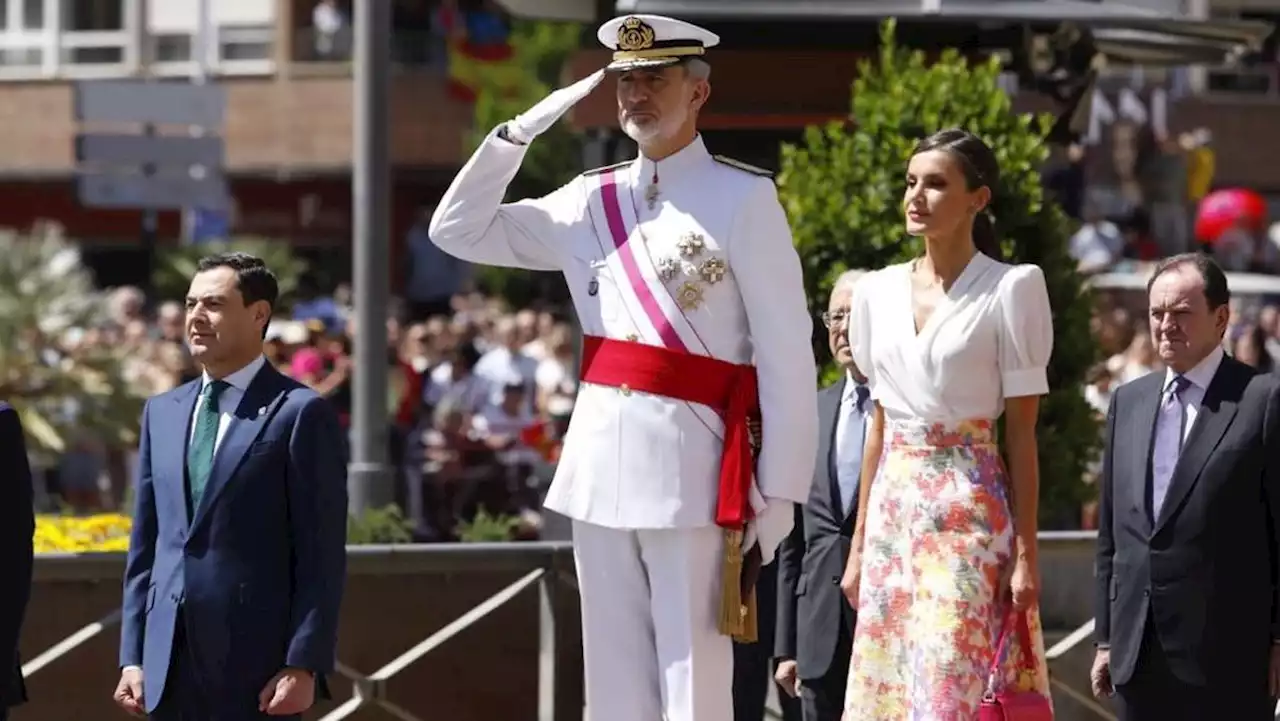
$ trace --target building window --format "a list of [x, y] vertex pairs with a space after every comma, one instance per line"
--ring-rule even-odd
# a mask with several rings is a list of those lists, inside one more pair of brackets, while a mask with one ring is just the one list
[[[20, 23], [17, 25], [23, 29], [34, 30], [44, 29], [44, 4], [43, 0], [21, 0], [22, 10]], [[19, 4], [14, 0], [7, 0], [11, 4]]]
[[175, 33], [151, 36], [150, 58], [155, 62], [165, 63], [172, 62], [186, 62], [192, 60], [193, 54], [193, 39], [190, 34], [182, 33]]
[[219, 56], [221, 61], [253, 61], [270, 60], [273, 56], [274, 30], [271, 26], [237, 26], [225, 25], [218, 28]]
[[[103, 2], [99, 0], [62, 0], [62, 26], [64, 31], [119, 31], [124, 29], [124, 2]], [[40, 5], [43, 0], [30, 0]]]

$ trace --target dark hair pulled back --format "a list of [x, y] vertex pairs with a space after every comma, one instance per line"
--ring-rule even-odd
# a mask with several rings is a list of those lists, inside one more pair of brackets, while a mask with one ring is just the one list
[[997, 260], [1003, 260], [1003, 254], [990, 211], [999, 183], [1000, 169], [995, 154], [988, 145], [977, 136], [963, 129], [954, 128], [938, 131], [922, 140], [915, 146], [912, 155], [933, 151], [945, 151], [959, 161], [969, 192], [985, 186], [992, 192], [992, 202], [975, 216], [972, 234], [975, 247], [981, 252]]

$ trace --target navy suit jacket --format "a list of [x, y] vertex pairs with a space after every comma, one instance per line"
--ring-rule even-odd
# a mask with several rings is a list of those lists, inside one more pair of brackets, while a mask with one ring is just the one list
[[791, 534], [783, 543], [778, 554], [779, 571], [775, 657], [796, 659], [801, 680], [820, 679], [835, 668], [837, 676], [847, 672], [848, 657], [836, 658], [837, 624], [845, 623], [851, 638], [855, 620], [855, 612], [843, 595], [839, 585], [849, 556], [856, 508], [842, 509], [836, 472], [835, 437], [841, 404], [847, 381], [846, 377], [818, 393], [820, 439], [811, 490], [807, 503], [796, 507], [796, 517]]
[[20, 419], [15, 409], [0, 401], [0, 578], [3, 582], [0, 586], [0, 716], [4, 708], [18, 705], [27, 699], [18, 654], [20, 633], [31, 590], [33, 563], [33, 544], [34, 522], [32, 478]]
[[137, 665], [143, 667], [146, 711], [153, 712], [165, 691], [178, 618], [185, 620], [185, 648], [206, 698], [230, 715], [256, 714], [258, 693], [274, 674], [288, 666], [315, 672], [319, 695], [327, 698], [325, 675], [333, 670], [339, 610], [344, 586], [347, 503], [345, 438], [330, 402], [266, 364], [250, 383], [215, 454], [213, 467], [199, 506], [189, 515], [186, 497], [186, 456], [192, 416], [201, 383], [198, 379], [148, 400], [143, 412], [136, 482], [136, 506], [124, 583], [120, 666]]

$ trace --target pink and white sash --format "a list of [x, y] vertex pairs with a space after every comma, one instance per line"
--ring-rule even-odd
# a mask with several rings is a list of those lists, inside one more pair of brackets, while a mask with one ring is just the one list
[[[620, 184], [616, 169], [608, 169], [588, 178], [596, 183], [588, 189], [588, 206], [596, 229], [604, 246], [606, 261], [639, 336], [647, 343], [696, 354], [709, 354], [708, 350], [660, 276], [650, 254], [641, 241], [632, 242], [640, 233], [635, 204], [622, 195], [628, 192], [624, 181]], [[688, 405], [717, 436], [723, 438], [720, 419], [706, 407]]]

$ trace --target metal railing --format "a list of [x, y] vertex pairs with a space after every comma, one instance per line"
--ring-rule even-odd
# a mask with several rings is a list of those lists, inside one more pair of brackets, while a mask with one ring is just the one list
[[[386, 694], [387, 681], [534, 586], [539, 596], [537, 721], [552, 721], [556, 718], [557, 592], [560, 586], [577, 590], [572, 573], [572, 551], [569, 542], [547, 542], [543, 543], [348, 546], [348, 576], [377, 575], [504, 573], [524, 572], [523, 576], [367, 676], [338, 660], [334, 671], [353, 682], [353, 696], [324, 716], [321, 721], [341, 721], [366, 705], [375, 705], [403, 721], [422, 721], [419, 717], [395, 703]], [[42, 554], [36, 566], [36, 581], [98, 579], [121, 576], [126, 556], [122, 553], [89, 553], [85, 554]], [[118, 609], [79, 629], [23, 665], [23, 675], [28, 678], [120, 622], [122, 612]]]
[[[563, 588], [576, 590], [570, 542], [547, 543], [348, 546], [348, 576], [386, 575], [524, 573], [521, 577], [368, 675], [338, 661], [335, 671], [353, 683], [352, 697], [325, 715], [321, 721], [341, 721], [366, 705], [375, 705], [403, 721], [420, 721], [419, 717], [393, 702], [386, 694], [387, 681], [535, 586], [539, 597], [538, 684], [538, 721], [555, 719], [556, 701], [557, 615], [556, 593]], [[92, 553], [84, 554], [41, 554], [34, 573], [38, 581], [98, 580], [121, 576], [124, 567], [125, 553]], [[119, 608], [86, 625], [25, 663], [22, 673], [31, 676], [120, 622]], [[1090, 619], [1045, 651], [1050, 664], [1091, 641], [1095, 620]], [[1106, 721], [1116, 721], [1116, 717], [1095, 699], [1050, 675], [1052, 687]], [[1042, 548], [1077, 546], [1093, 539], [1090, 532], [1042, 532]], [[778, 713], [770, 708], [769, 717], [778, 718]]]

